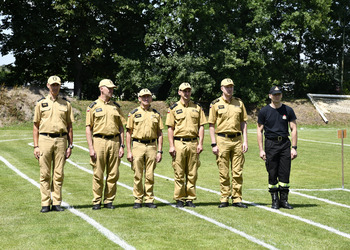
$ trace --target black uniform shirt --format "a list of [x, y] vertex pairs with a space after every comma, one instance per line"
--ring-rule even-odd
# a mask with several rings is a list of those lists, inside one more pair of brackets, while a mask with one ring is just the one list
[[258, 115], [258, 123], [264, 125], [265, 138], [275, 138], [279, 136], [285, 137], [285, 138], [289, 136], [288, 126], [289, 122], [296, 120], [297, 118], [292, 108], [286, 105], [282, 104], [281, 108], [275, 109], [268, 105], [267, 105], [261, 109]]

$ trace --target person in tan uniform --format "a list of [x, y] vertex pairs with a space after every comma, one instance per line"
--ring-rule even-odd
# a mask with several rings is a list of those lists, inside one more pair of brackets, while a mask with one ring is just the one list
[[191, 207], [195, 207], [192, 201], [196, 199], [196, 181], [198, 176], [197, 172], [200, 165], [199, 155], [203, 150], [204, 126], [207, 122], [204, 112], [202, 107], [190, 100], [191, 94], [191, 87], [189, 83], [182, 83], [179, 87], [178, 93], [181, 99], [169, 108], [166, 120], [166, 124], [168, 127], [169, 151], [172, 158], [172, 162], [175, 178], [174, 200], [176, 200], [176, 207], [184, 207], [184, 205]]
[[45, 99], [44, 97], [37, 102], [35, 109], [33, 123], [34, 121], [33, 129], [34, 155], [39, 162], [40, 172], [41, 212], [45, 213], [50, 211], [50, 205], [52, 204], [51, 211], [63, 211], [64, 209], [60, 206], [62, 201], [62, 187], [64, 176], [64, 166], [66, 159], [70, 157], [73, 147], [73, 130], [72, 123], [74, 120], [72, 109], [70, 102], [65, 99], [60, 97], [59, 93], [61, 85], [61, 79], [57, 76], [52, 76], [48, 78], [47, 86], [49, 90], [49, 94]]
[[[237, 207], [246, 208], [248, 207], [242, 203], [242, 186], [243, 180], [242, 176], [243, 166], [245, 161], [244, 154], [248, 151], [247, 132], [247, 115], [245, 107], [242, 101], [238, 98], [233, 97], [234, 84], [232, 80], [228, 78], [221, 81], [221, 86], [222, 96], [213, 101], [210, 106], [209, 117], [208, 121], [211, 140], [212, 151], [216, 156], [216, 161], [219, 169], [220, 179], [220, 185], [221, 195], [219, 208], [228, 207], [230, 196], [232, 199], [232, 205]], [[230, 166], [231, 164], [232, 181], [230, 189]], [[217, 142], [215, 136], [215, 132], [217, 136]]]
[[[129, 113], [126, 127], [127, 131], [126, 135], [127, 157], [128, 161], [131, 162], [132, 168], [134, 172], [134, 183], [133, 194], [135, 198], [134, 209], [141, 208], [144, 197], [145, 201], [144, 205], [149, 208], [158, 208], [154, 203], [154, 195], [153, 191], [154, 181], [154, 169], [156, 168], [156, 164], [162, 160], [162, 155], [163, 133], [162, 135], [163, 123], [161, 117], [158, 111], [151, 108], [152, 96], [151, 92], [147, 89], [142, 89], [138, 94], [138, 99], [141, 105]], [[145, 177], [144, 186], [142, 180], [144, 171], [145, 171]]]
[[[90, 159], [90, 163], [93, 168], [93, 210], [101, 210], [102, 194], [104, 190], [104, 207], [110, 209], [115, 209], [113, 202], [116, 196], [117, 184], [119, 176], [119, 167], [121, 159], [124, 154], [124, 129], [123, 127], [126, 123], [119, 104], [111, 100], [115, 86], [112, 81], [108, 79], [100, 80], [99, 86], [100, 94], [99, 98], [88, 106], [86, 114], [86, 136], [89, 148]], [[104, 185], [104, 172], [106, 172], [106, 180]]]

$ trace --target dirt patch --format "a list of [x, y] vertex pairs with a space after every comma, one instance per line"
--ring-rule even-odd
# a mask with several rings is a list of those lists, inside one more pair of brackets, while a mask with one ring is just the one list
[[[0, 127], [2, 127], [23, 122], [28, 122], [32, 121], [34, 113], [34, 108], [37, 101], [48, 94], [48, 90], [44, 89], [14, 88], [10, 89], [2, 87], [0, 89]], [[326, 125], [311, 102], [307, 99], [300, 99], [293, 101], [286, 101], [285, 104], [293, 108], [297, 117], [297, 121], [299, 125]], [[86, 107], [93, 101], [88, 101], [84, 100], [80, 101], [73, 98], [66, 97], [71, 101], [76, 122], [82, 124], [85, 120], [85, 113]], [[350, 114], [344, 113], [331, 112], [325, 114], [329, 121], [328, 125], [346, 125], [350, 124]], [[162, 114], [163, 119], [166, 117], [168, 106], [165, 102], [161, 101], [152, 101], [152, 107]], [[124, 115], [127, 116], [130, 111], [137, 107], [139, 103], [127, 101], [118, 102], [122, 108]], [[258, 109], [247, 109], [249, 116], [248, 123], [256, 123], [257, 119]]]

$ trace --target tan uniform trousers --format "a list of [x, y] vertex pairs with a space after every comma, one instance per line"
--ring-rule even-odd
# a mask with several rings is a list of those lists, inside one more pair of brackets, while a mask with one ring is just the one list
[[[156, 167], [157, 147], [156, 142], [151, 143], [147, 144], [134, 141], [132, 150], [133, 156], [132, 168], [134, 172], [134, 182], [133, 195], [135, 198], [135, 203], [142, 203], [144, 196], [146, 203], [154, 203], [154, 194], [153, 190], [154, 182], [154, 171]], [[145, 175], [144, 186], [143, 183], [143, 174], [145, 171]]]
[[180, 200], [184, 201], [189, 200], [196, 200], [196, 181], [198, 176], [197, 172], [200, 165], [199, 156], [196, 151], [198, 143], [197, 141], [183, 141], [175, 140], [174, 143], [175, 144], [176, 156], [172, 163], [174, 171], [175, 186], [174, 191], [174, 200]]
[[[102, 193], [104, 189], [104, 204], [112, 203], [115, 199], [117, 188], [117, 183], [119, 176], [119, 172], [120, 158], [118, 157], [120, 144], [118, 136], [112, 139], [106, 139], [97, 137], [93, 137], [93, 144], [97, 159], [94, 163], [90, 158], [90, 163], [93, 168], [93, 204], [100, 204], [102, 200]], [[104, 173], [106, 170], [106, 181], [104, 186]]]
[[[65, 156], [67, 145], [67, 136], [52, 138], [47, 136], [39, 135], [39, 142], [40, 156], [39, 160], [40, 172], [40, 180], [41, 202], [41, 206], [51, 206], [51, 194], [52, 196], [52, 205], [61, 205], [62, 197], [62, 187], [64, 176], [64, 165], [66, 160]], [[51, 169], [51, 163], [52, 165], [52, 172]]]
[[[245, 160], [244, 155], [242, 151], [242, 145], [241, 136], [233, 138], [228, 138], [217, 136], [217, 143], [219, 151], [216, 161], [219, 169], [220, 181], [220, 189], [221, 193], [220, 202], [228, 202], [231, 196], [234, 203], [242, 201], [242, 184], [243, 182], [242, 173]], [[231, 189], [230, 186], [230, 172], [229, 174], [230, 166], [230, 160], [231, 162], [231, 170], [232, 178]]]

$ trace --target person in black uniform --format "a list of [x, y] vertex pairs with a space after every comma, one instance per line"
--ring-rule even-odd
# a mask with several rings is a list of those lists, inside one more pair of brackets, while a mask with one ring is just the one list
[[[269, 92], [269, 98], [271, 99], [271, 103], [261, 109], [258, 115], [257, 136], [260, 154], [260, 158], [264, 160], [266, 164], [266, 168], [268, 173], [269, 189], [272, 199], [272, 209], [279, 209], [280, 207], [288, 209], [294, 209], [288, 202], [289, 184], [291, 165], [291, 161], [297, 157], [297, 131], [296, 116], [292, 108], [286, 105], [281, 103], [282, 95], [281, 89], [277, 86], [273, 86]], [[263, 137], [262, 133], [263, 129], [265, 133], [265, 152], [263, 148]], [[292, 142], [288, 139], [289, 133], [289, 126], [291, 130], [291, 138]], [[277, 195], [279, 191], [280, 197]]]

